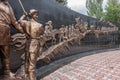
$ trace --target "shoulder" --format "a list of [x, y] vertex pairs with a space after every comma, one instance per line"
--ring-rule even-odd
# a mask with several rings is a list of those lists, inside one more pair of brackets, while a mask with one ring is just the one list
[[43, 25], [42, 24], [37, 22], [36, 25], [40, 26], [38, 27], [43, 27]]
[[18, 22], [23, 26], [30, 25], [30, 22], [26, 20], [19, 20]]

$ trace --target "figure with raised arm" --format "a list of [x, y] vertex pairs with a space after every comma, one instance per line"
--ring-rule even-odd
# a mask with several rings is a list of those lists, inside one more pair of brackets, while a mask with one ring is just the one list
[[[39, 54], [38, 54], [41, 47], [40, 42], [40, 37], [44, 32], [42, 24], [41, 24], [36, 21], [38, 17], [38, 11], [34, 9], [31, 9], [28, 15], [26, 15], [27, 14], [23, 14], [23, 15], [20, 19], [19, 21], [24, 30], [24, 31], [27, 36], [27, 40], [26, 47], [25, 51], [26, 49], [25, 56], [25, 64], [24, 62], [26, 77], [27, 75], [28, 80], [36, 80], [35, 71], [36, 66], [37, 58]], [[29, 16], [30, 19], [29, 20], [25, 20], [25, 18], [28, 16]]]
[[13, 12], [13, 10], [8, 1], [9, 0], [0, 0], [0, 53], [1, 51], [0, 55], [2, 64], [3, 71], [4, 69], [4, 74], [5, 78], [9, 77], [7, 78], [12, 78], [13, 77], [13, 73], [12, 75], [10, 68], [10, 62], [11, 64], [10, 59], [10, 44], [9, 46], [10, 42], [10, 26], [11, 24], [18, 30], [23, 33], [22, 27], [20, 27], [20, 26], [16, 20], [15, 16]]

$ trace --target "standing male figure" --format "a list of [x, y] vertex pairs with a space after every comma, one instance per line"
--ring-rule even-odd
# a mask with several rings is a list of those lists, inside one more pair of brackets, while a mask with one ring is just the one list
[[29, 21], [25, 20], [25, 17], [28, 16], [24, 14], [20, 19], [19, 21], [25, 32], [27, 36], [26, 50], [25, 57], [25, 72], [28, 79], [29, 80], [36, 80], [35, 72], [35, 68], [37, 60], [37, 58], [39, 54], [38, 54], [40, 47], [41, 47], [39, 42], [40, 36], [41, 35], [42, 35], [44, 31], [43, 30], [42, 24], [41, 24], [36, 21], [38, 17], [38, 11], [34, 9], [31, 9], [29, 15], [30, 19]]
[[53, 28], [52, 23], [52, 21], [48, 21], [46, 24], [45, 29], [45, 35], [48, 36], [52, 36], [53, 33], [52, 32]]
[[10, 39], [10, 24], [12, 24], [15, 28], [21, 32], [23, 32], [22, 27], [20, 27], [20, 26], [16, 20], [15, 16], [14, 15], [13, 11], [8, 1], [9, 0], [0, 0], [0, 54], [2, 65], [4, 71], [4, 75], [11, 77], [12, 77], [10, 69], [10, 45], [9, 47]]
[[49, 27], [48, 21], [45, 26], [45, 32], [44, 30], [45, 36], [52, 36], [51, 33], [52, 33], [51, 30], [50, 25]]
[[53, 29], [53, 27], [52, 23], [53, 23], [51, 20], [47, 22], [49, 26], [50, 30], [51, 33]]

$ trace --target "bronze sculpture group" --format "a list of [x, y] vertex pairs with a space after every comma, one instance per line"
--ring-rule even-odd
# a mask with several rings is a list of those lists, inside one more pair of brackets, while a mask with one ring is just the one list
[[[78, 38], [78, 42], [80, 42], [81, 37], [85, 37], [86, 34], [91, 33], [95, 33], [97, 36], [98, 38], [99, 33], [107, 33], [106, 31], [104, 32], [100, 30], [96, 30], [95, 31], [94, 26], [89, 27], [92, 29], [88, 29], [87, 24], [88, 23], [81, 24], [80, 17], [76, 18], [76, 22], [75, 27], [73, 24], [68, 26], [61, 25], [61, 28], [57, 30], [58, 29], [53, 29], [52, 22], [53, 21], [49, 21], [46, 23], [45, 30], [43, 28], [42, 24], [41, 24], [36, 21], [38, 17], [38, 11], [34, 9], [31, 9], [29, 13], [24, 12], [24, 13], [18, 21], [16, 19], [14, 15], [14, 13], [8, 1], [9, 0], [0, 0], [0, 51], [2, 66], [4, 70], [4, 76], [3, 80], [18, 80], [16, 76], [11, 72], [10, 67], [10, 26], [8, 25], [13, 24], [14, 26], [14, 27], [22, 33], [24, 34], [26, 41], [24, 44], [25, 44], [25, 55], [24, 64], [25, 78], [26, 76], [25, 80], [36, 80], [35, 72], [35, 68], [37, 60], [38, 55], [42, 54], [40, 52], [44, 44], [45, 45], [47, 40], [52, 40], [52, 45], [56, 44], [56, 40], [55, 35], [58, 34], [59, 43], [63, 41], [65, 41], [69, 39], [77, 37]], [[27, 21], [26, 17], [30, 18]]]
[[[0, 46], [1, 54], [0, 54], [1, 56], [2, 66], [4, 69], [4, 76], [5, 80], [13, 79], [15, 78], [14, 74], [10, 71], [10, 44], [9, 46], [10, 42], [10, 26], [9, 26], [10, 24], [14, 25], [15, 28], [21, 32], [26, 34], [27, 38], [26, 49], [25, 58], [25, 62], [24, 64], [25, 68], [25, 72], [28, 78], [28, 80], [36, 80], [35, 73], [35, 67], [37, 59], [38, 54], [37, 54], [39, 50], [40, 45], [39, 42], [39, 37], [43, 32], [42, 24], [41, 24], [37, 22], [36, 21], [38, 17], [38, 11], [34, 9], [31, 9], [29, 14], [24, 13], [24, 14], [19, 20], [19, 22], [17, 21], [15, 17], [12, 9], [8, 1], [9, 0], [1, 0], [0, 5]], [[30, 19], [29, 20], [25, 20], [26, 15], [27, 17], [28, 15]]]

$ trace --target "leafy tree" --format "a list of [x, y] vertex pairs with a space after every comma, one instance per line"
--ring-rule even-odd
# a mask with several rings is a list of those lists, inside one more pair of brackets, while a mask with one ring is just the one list
[[86, 8], [88, 9], [87, 14], [92, 17], [99, 18], [99, 19], [103, 17], [103, 7], [102, 6], [103, 0], [87, 0], [86, 3]]
[[59, 3], [65, 5], [67, 5], [67, 0], [55, 0]]
[[106, 11], [104, 17], [105, 20], [113, 21], [118, 22], [120, 22], [120, 5], [119, 0], [108, 0], [108, 1], [107, 5], [105, 9]]
[[[105, 20], [107, 20], [119, 23], [120, 24], [120, 4], [120, 0], [108, 0], [108, 2], [105, 9], [106, 11], [104, 17]], [[119, 25], [118, 24], [119, 32], [119, 40], [120, 38], [120, 25]]]

